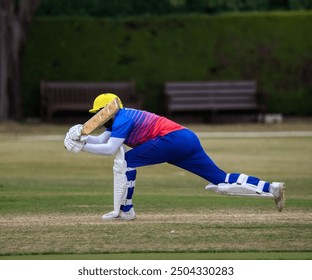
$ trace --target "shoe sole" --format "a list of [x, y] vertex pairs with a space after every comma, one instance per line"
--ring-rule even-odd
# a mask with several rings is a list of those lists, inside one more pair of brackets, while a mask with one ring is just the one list
[[136, 215], [129, 216], [122, 214], [121, 213], [118, 217], [119, 219], [128, 220], [134, 220], [136, 217]]
[[118, 218], [126, 221], [130, 221], [136, 219], [136, 217], [126, 218], [120, 217]]
[[277, 209], [280, 213], [283, 209], [285, 204], [286, 197], [285, 193], [286, 187], [285, 183], [281, 183], [281, 187], [279, 189], [279, 195], [278, 199], [275, 199], [276, 204], [277, 208]]
[[136, 219], [136, 217], [127, 218], [123, 218], [119, 216], [115, 217], [111, 217], [107, 218], [109, 217], [105, 217], [103, 218], [102, 216], [102, 220], [104, 221], [119, 220], [123, 220], [128, 221]]

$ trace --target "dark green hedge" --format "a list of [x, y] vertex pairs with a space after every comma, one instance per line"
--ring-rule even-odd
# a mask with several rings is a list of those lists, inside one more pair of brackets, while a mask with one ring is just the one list
[[263, 0], [259, 1], [251, 0], [126, 0], [87, 0], [41, 0], [41, 4], [36, 14], [42, 16], [79, 15], [101, 17], [116, 17], [146, 15], [163, 15], [187, 13], [191, 13], [214, 14], [222, 12], [253, 11], [291, 10], [312, 9], [312, 2], [309, 0]]
[[195, 15], [189, 16], [147, 17], [118, 19], [70, 18], [36, 18], [30, 34], [23, 63], [24, 108], [26, 116], [40, 115], [39, 84], [41, 79], [49, 80], [102, 81], [127, 80], [132, 79], [136, 81], [138, 92], [144, 100], [145, 108], [157, 112], [161, 112], [161, 100], [164, 83], [169, 80], [220, 80], [253, 79], [257, 80], [259, 89], [268, 95], [269, 111], [295, 115], [312, 114], [312, 12], [295, 12], [232, 14], [212, 16]]

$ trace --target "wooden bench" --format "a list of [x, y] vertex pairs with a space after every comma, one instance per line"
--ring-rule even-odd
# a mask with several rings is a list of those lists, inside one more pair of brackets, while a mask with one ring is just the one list
[[165, 83], [164, 93], [165, 95], [165, 110], [168, 115], [173, 115], [174, 113], [203, 112], [203, 114], [208, 111], [211, 113], [211, 118], [214, 119], [215, 115], [218, 111], [233, 111], [237, 112], [248, 111], [256, 113], [264, 113], [265, 108], [261, 101], [260, 94], [257, 90], [256, 81], [203, 81], [193, 82], [189, 81], [183, 82], [177, 82], [169, 81]]
[[136, 94], [135, 82], [133, 81], [100, 82], [76, 82], [54, 81], [41, 81], [40, 89], [41, 101], [41, 107], [42, 109], [41, 114], [43, 119], [49, 122], [51, 121], [54, 114], [61, 111], [70, 112], [76, 111], [81, 112], [87, 112], [92, 107], [94, 99], [101, 93], [114, 93], [120, 97], [125, 107], [140, 108], [141, 104], [140, 100]]

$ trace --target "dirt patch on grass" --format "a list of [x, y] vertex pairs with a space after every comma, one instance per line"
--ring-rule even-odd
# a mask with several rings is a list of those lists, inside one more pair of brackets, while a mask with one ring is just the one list
[[217, 225], [232, 224], [271, 224], [291, 223], [302, 224], [312, 224], [312, 212], [296, 211], [286, 211], [279, 213], [280, 212], [264, 211], [259, 212], [236, 210], [222, 210], [214, 211], [206, 209], [202, 211], [191, 212], [147, 213], [141, 213], [137, 214], [137, 219], [133, 221], [126, 221], [117, 219], [110, 221], [102, 221], [100, 215], [93, 215], [87, 214], [83, 215], [65, 214], [39, 214], [41, 215], [4, 216], [0, 217], [0, 222], [3, 227], [19, 227], [42, 226], [48, 225], [52, 226], [87, 225], [96, 225], [116, 223], [136, 223], [140, 224], [163, 223], [181, 223], [185, 224], [202, 223], [219, 224]]
[[260, 224], [264, 223], [267, 224], [296, 222], [297, 223], [312, 223], [312, 213], [302, 212], [303, 211], [288, 212], [284, 212], [280, 213], [276, 212], [272, 213], [271, 211], [265, 212], [262, 211], [260, 212], [236, 210], [226, 210], [210, 211], [204, 210], [201, 212], [189, 213], [185, 213], [151, 214], [144, 214], [138, 215], [142, 223], [158, 222], [161, 223], [166, 222], [173, 223], [171, 222], [191, 223], [207, 223], [223, 225], [230, 224], [246, 224], [253, 223]]
[[138, 213], [137, 219], [133, 221], [116, 220], [110, 221], [101, 221], [101, 215], [48, 214], [40, 215], [4, 216], [0, 217], [1, 230], [0, 243], [0, 253], [5, 255], [26, 254], [55, 254], [137, 252], [183, 252], [206, 251], [303, 251], [312, 250], [312, 246], [309, 241], [312, 237], [312, 213], [300, 211], [287, 211], [280, 213], [233, 210], [217, 211], [207, 210], [191, 212]]

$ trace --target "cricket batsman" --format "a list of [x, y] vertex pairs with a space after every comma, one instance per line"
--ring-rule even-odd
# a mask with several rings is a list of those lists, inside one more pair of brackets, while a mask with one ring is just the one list
[[[283, 210], [285, 198], [285, 182], [269, 182], [241, 173], [227, 173], [218, 167], [203, 149], [199, 140], [195, 133], [189, 129], [173, 121], [150, 112], [123, 107], [121, 100], [113, 93], [104, 93], [95, 98], [93, 108], [88, 111], [92, 113], [97, 113], [117, 98], [121, 107], [104, 125], [106, 129], [102, 134], [95, 136], [82, 134], [84, 125], [78, 124], [70, 128], [63, 142], [67, 150], [76, 153], [82, 151], [100, 155], [115, 155], [113, 170], [114, 174], [114, 210], [102, 216], [103, 220], [121, 219], [128, 220], [133, 220], [136, 216], [133, 205], [133, 197], [137, 172], [137, 168], [166, 162], [186, 170], [205, 179], [210, 183], [206, 186], [206, 190], [213, 190], [220, 194], [257, 197], [264, 198], [268, 197], [274, 199], [278, 212]], [[131, 147], [126, 151], [125, 146]]]

